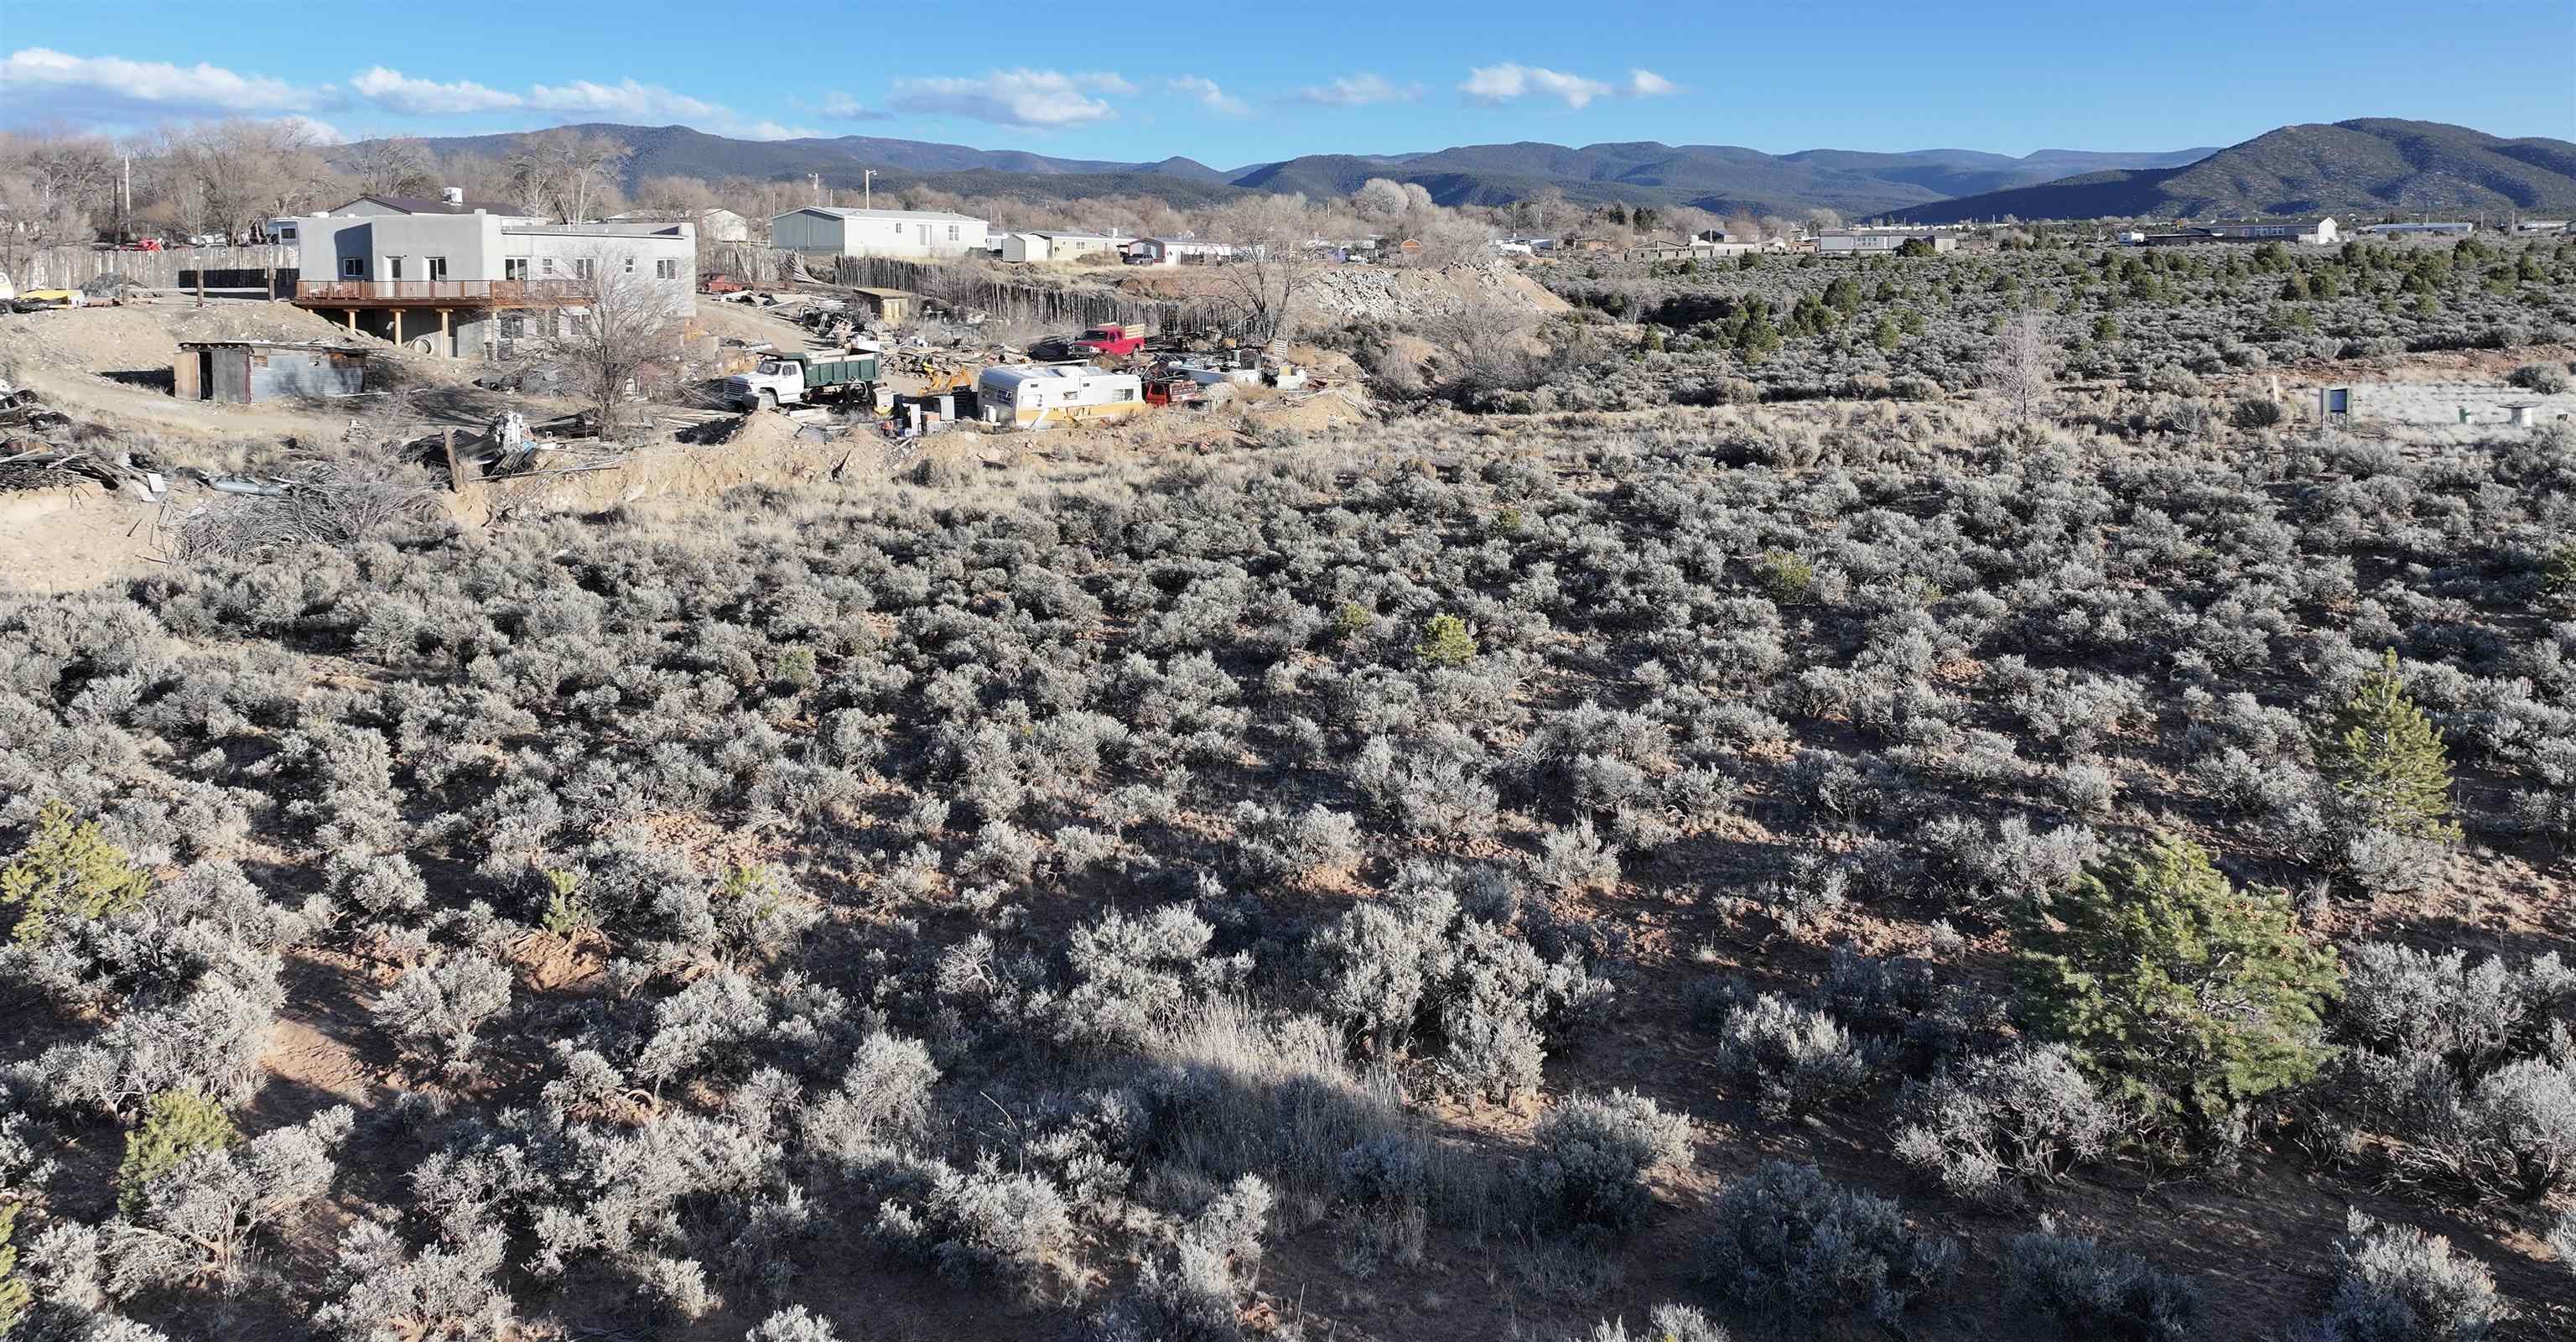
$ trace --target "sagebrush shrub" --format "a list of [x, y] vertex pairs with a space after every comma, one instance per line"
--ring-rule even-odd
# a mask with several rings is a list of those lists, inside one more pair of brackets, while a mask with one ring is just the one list
[[1627, 1090], [1570, 1096], [1547, 1109], [1533, 1133], [1536, 1149], [1521, 1175], [1538, 1222], [1587, 1236], [1619, 1236], [1636, 1228], [1652, 1202], [1641, 1180], [1652, 1171], [1689, 1162], [1689, 1117], [1666, 1113], [1650, 1099]]
[[1941, 1070], [1927, 1084], [1909, 1085], [1899, 1108], [1903, 1118], [1893, 1133], [1896, 1156], [1955, 1196], [1986, 1202], [2006, 1202], [2037, 1185], [2061, 1177], [2077, 1165], [2102, 1157], [2120, 1129], [2120, 1115], [2097, 1092], [2062, 1045], [2022, 1043], [2000, 1053], [1978, 1055]]
[[1772, 1160], [1747, 1177], [1729, 1184], [1713, 1202], [1697, 1274], [1726, 1301], [1770, 1316], [1800, 1316], [1814, 1321], [1859, 1313], [1894, 1328], [1912, 1303], [1947, 1292], [1961, 1264], [1957, 1240], [1912, 1231], [1895, 1201], [1835, 1185], [1812, 1166]]
[[2479, 1261], [2453, 1250], [2448, 1240], [2409, 1226], [2384, 1224], [2354, 1209], [2337, 1244], [2337, 1266], [2324, 1312], [2305, 1323], [2299, 1342], [2478, 1342], [2510, 1314], [2498, 1294], [2491, 1274]]
[[2060, 1235], [2045, 1217], [2038, 1231], [2013, 1236], [2007, 1240], [2007, 1306], [2048, 1317], [2064, 1337], [2080, 1342], [2106, 1338], [2124, 1342], [2183, 1342], [2195, 1336], [2202, 1295], [2192, 1279], [2162, 1269], [2134, 1254], [2102, 1248], [2092, 1237]]
[[1717, 1060], [1721, 1071], [1737, 1083], [1753, 1088], [1756, 1105], [1767, 1118], [1783, 1119], [1829, 1104], [1861, 1088], [1871, 1079], [1872, 1064], [1861, 1043], [1829, 1013], [1764, 992], [1728, 1012], [1722, 1025]]

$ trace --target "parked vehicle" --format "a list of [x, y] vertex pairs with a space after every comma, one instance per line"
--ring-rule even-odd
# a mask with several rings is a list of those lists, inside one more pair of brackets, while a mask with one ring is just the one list
[[167, 249], [164, 241], [158, 237], [136, 238], [120, 245], [119, 250], [126, 250], [148, 252], [159, 252]]
[[750, 373], [733, 375], [725, 380], [725, 402], [741, 410], [775, 409], [785, 405], [806, 404], [828, 397], [843, 397], [879, 382], [879, 357], [874, 353], [848, 350], [765, 355]]
[[712, 295], [720, 295], [742, 292], [749, 288], [746, 284], [725, 272], [709, 272], [701, 281], [700, 292]]
[[19, 293], [14, 300], [14, 306], [19, 312], [63, 308], [80, 308], [88, 305], [88, 297], [79, 289], [37, 289]]
[[1069, 344], [1076, 357], [1124, 357], [1142, 348], [1152, 333], [1144, 328], [1130, 328], [1114, 322], [1090, 327]]

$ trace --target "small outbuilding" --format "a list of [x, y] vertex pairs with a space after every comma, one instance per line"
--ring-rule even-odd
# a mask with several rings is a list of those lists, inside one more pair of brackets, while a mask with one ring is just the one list
[[328, 344], [243, 340], [182, 342], [173, 365], [173, 392], [178, 398], [245, 404], [288, 398], [353, 396], [362, 393], [368, 349]]
[[887, 325], [904, 325], [922, 315], [926, 298], [914, 292], [891, 288], [873, 287], [860, 287], [853, 290], [853, 300], [870, 312], [877, 321]]

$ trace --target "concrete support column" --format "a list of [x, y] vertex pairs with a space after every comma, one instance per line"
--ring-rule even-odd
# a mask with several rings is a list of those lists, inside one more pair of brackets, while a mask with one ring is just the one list
[[353, 335], [357, 330], [357, 322], [356, 309], [354, 307], [344, 310], [344, 314], [347, 328]]
[[454, 350], [450, 325], [450, 309], [438, 309], [440, 328], [440, 347], [439, 352], [442, 357], [453, 357]]

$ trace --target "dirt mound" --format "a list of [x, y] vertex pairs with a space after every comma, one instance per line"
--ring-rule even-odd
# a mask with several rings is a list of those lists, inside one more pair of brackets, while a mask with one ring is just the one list
[[[1320, 266], [1298, 300], [1308, 317], [1333, 323], [1351, 320], [1377, 320], [1401, 324], [1447, 310], [1493, 306], [1541, 314], [1570, 310], [1565, 301], [1507, 264], [1497, 262], [1440, 269], [1361, 265]], [[1225, 289], [1222, 273], [1204, 269], [1158, 271], [1124, 278], [1117, 287], [1130, 297], [1174, 301], [1217, 296]]]
[[92, 373], [169, 367], [176, 354], [176, 339], [156, 313], [142, 307], [97, 307], [0, 316], [0, 355], [23, 369], [45, 368]]
[[1540, 314], [1569, 311], [1569, 304], [1511, 267], [1496, 263], [1431, 270], [1373, 266], [1337, 266], [1324, 268], [1300, 298], [1309, 314], [1339, 321], [1372, 320], [1405, 323], [1445, 311], [1494, 306]]

